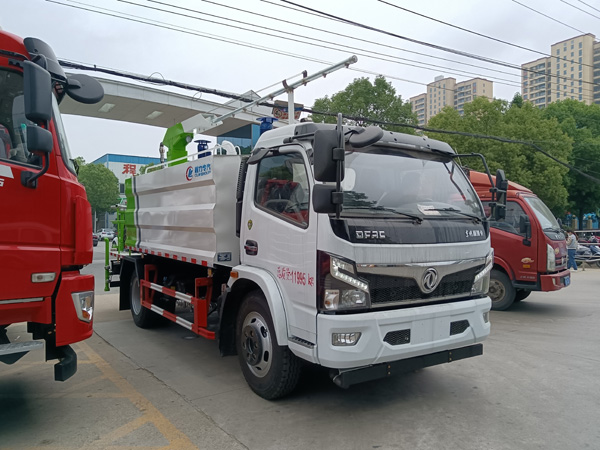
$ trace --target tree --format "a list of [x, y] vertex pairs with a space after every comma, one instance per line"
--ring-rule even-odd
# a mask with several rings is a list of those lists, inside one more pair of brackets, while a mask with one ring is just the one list
[[[553, 103], [544, 110], [544, 116], [558, 121], [563, 132], [573, 139], [573, 151], [569, 158], [569, 163], [580, 170], [598, 178], [600, 173], [600, 105], [587, 105], [578, 101], [568, 99]], [[569, 191], [569, 209], [573, 212], [577, 211], [577, 216], [581, 219], [584, 213], [597, 212], [600, 205], [600, 183], [595, 182], [575, 171], [571, 170], [564, 175], [564, 181]]]
[[80, 167], [78, 180], [86, 187], [87, 196], [93, 211], [97, 214], [102, 214], [106, 212], [110, 212], [113, 208], [115, 204], [119, 203], [120, 199], [119, 190], [119, 182], [116, 176], [107, 168], [98, 164], [86, 164]]
[[519, 92], [516, 92], [514, 96], [512, 101], [511, 102], [511, 107], [513, 107], [513, 106], [521, 108], [523, 106], [524, 102], [523, 98]]
[[[409, 102], [404, 102], [400, 95], [396, 95], [396, 89], [381, 76], [377, 76], [373, 84], [365, 77], [356, 79], [343, 90], [330, 97], [326, 96], [315, 100], [313, 108], [316, 112], [311, 115], [312, 121], [320, 123], [336, 123], [337, 117], [317, 113], [321, 112], [333, 114], [341, 113], [345, 116], [360, 117], [356, 120], [344, 119], [344, 124], [364, 126], [376, 123], [377, 121], [395, 123], [404, 123], [417, 126], [417, 119]], [[383, 125], [386, 130], [414, 134], [413, 128], [387, 126]]]
[[[447, 107], [429, 121], [428, 127], [432, 128], [488, 135], [529, 142], [537, 142], [540, 147], [559, 160], [566, 162], [572, 150], [571, 139], [561, 131], [556, 119], [545, 117], [539, 109], [527, 102], [521, 104], [516, 95], [511, 104], [503, 100], [491, 100], [480, 97], [464, 106], [464, 112], [462, 116], [453, 108]], [[555, 213], [561, 215], [567, 205], [568, 195], [564, 180], [567, 169], [530, 146], [469, 137], [432, 133], [427, 133], [432, 137], [448, 142], [460, 153], [480, 153], [484, 155], [490, 170], [503, 169], [509, 179], [532, 189]], [[483, 164], [473, 159], [463, 159], [463, 163], [476, 170], [483, 170]]]

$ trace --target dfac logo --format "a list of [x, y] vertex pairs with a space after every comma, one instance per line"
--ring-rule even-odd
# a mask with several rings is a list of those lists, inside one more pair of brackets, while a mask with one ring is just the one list
[[186, 170], [186, 179], [190, 182], [193, 176], [193, 167], [189, 166]]
[[423, 292], [427, 294], [433, 292], [438, 285], [439, 277], [438, 272], [433, 268], [428, 268], [425, 272], [422, 279], [422, 288]]

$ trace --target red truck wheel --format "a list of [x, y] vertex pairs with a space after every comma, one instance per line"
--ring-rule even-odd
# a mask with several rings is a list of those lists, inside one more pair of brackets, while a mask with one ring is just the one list
[[236, 344], [238, 357], [242, 372], [249, 386], [255, 393], [264, 398], [270, 400], [282, 397], [293, 391], [299, 381], [300, 373], [300, 360], [285, 346], [278, 346], [274, 332], [273, 322], [263, 294], [259, 291], [254, 291], [246, 296], [238, 313], [236, 328]]
[[531, 293], [531, 291], [523, 289], [517, 289], [516, 291], [515, 298], [515, 302], [521, 301], [528, 297]]

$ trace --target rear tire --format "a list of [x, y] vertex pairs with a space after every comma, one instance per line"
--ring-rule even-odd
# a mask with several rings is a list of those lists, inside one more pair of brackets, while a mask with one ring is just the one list
[[492, 300], [492, 310], [497, 310], [502, 311], [508, 309], [514, 302], [516, 293], [509, 277], [504, 272], [494, 269], [491, 272], [490, 285], [488, 294]]
[[161, 324], [163, 318], [157, 314], [141, 305], [141, 296], [139, 279], [135, 269], [130, 281], [130, 307], [134, 323], [141, 328], [152, 328]]
[[236, 327], [236, 347], [241, 370], [250, 388], [258, 395], [268, 400], [272, 400], [285, 396], [294, 390], [299, 381], [301, 369], [301, 361], [291, 352], [287, 346], [278, 346], [275, 335], [273, 322], [264, 295], [259, 291], [255, 291], [248, 294], [244, 299], [237, 316]]

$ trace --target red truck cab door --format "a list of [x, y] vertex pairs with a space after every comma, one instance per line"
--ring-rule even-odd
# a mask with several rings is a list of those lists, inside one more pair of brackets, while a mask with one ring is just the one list
[[492, 221], [491, 243], [494, 250], [496, 263], [502, 266], [513, 280], [520, 282], [530, 282], [534, 283], [537, 281], [538, 267], [541, 263], [544, 268], [547, 261], [540, 261], [536, 252], [538, 246], [534, 244], [537, 238], [537, 230], [534, 224], [535, 218], [529, 217], [532, 224], [531, 231], [532, 235], [528, 242], [525, 233], [520, 233], [519, 226], [521, 215], [528, 216], [525, 210], [517, 201], [508, 199], [506, 207], [506, 218], [498, 221]]
[[[55, 161], [56, 152], [49, 153], [50, 163], [47, 173], [38, 179], [36, 187], [29, 187], [22, 180], [23, 173], [35, 174], [41, 171], [43, 158], [28, 151], [27, 143], [27, 125], [32, 123], [25, 118], [24, 106], [23, 77], [21, 72], [3, 66], [0, 70], [3, 88], [0, 94], [0, 132], [3, 136], [0, 154], [0, 287], [0, 301], [26, 299], [38, 299], [51, 296], [53, 292], [60, 273], [60, 197], [60, 182]], [[54, 148], [57, 144], [54, 137]]]

